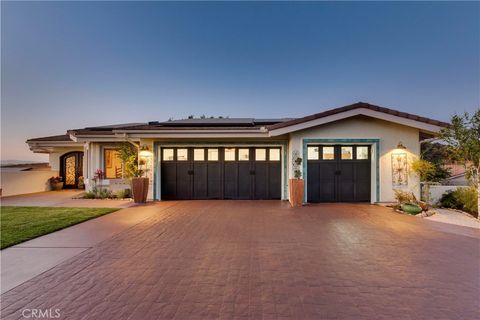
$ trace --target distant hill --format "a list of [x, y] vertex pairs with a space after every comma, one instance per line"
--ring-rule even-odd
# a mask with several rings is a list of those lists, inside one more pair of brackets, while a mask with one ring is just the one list
[[0, 160], [0, 166], [12, 165], [29, 164], [33, 164], [46, 163], [43, 161], [23, 160]]

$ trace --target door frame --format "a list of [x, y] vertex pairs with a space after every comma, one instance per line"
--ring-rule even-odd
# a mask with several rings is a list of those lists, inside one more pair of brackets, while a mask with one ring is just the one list
[[[64, 184], [64, 188], [67, 189], [73, 189], [78, 188], [78, 181], [80, 176], [83, 176], [83, 162], [84, 152], [82, 151], [70, 151], [60, 156], [59, 160], [60, 164], [59, 169], [59, 175], [63, 178]], [[73, 154], [75, 157], [76, 174], [75, 175], [75, 183], [73, 186], [69, 185], [67, 186], [65, 183], [66, 179], [65, 174], [66, 167], [65, 166], [65, 159]]]
[[[371, 198], [370, 203], [380, 202], [380, 179], [379, 174], [380, 142], [380, 138], [303, 138], [302, 140], [303, 168], [302, 166], [304, 179], [308, 179], [307, 168], [307, 147], [310, 145], [316, 145], [320, 144], [325, 145], [370, 145], [371, 163]], [[307, 181], [304, 182], [304, 202], [307, 203]]]
[[231, 147], [235, 148], [248, 147], [281, 147], [281, 179], [282, 177], [281, 186], [281, 200], [285, 200], [288, 199], [287, 181], [288, 181], [287, 158], [287, 149], [288, 141], [284, 140], [277, 140], [275, 141], [248, 141], [244, 142], [232, 141], [231, 142], [227, 141], [217, 142], [213, 141], [207, 142], [170, 142], [154, 141], [154, 164], [153, 190], [154, 200], [161, 200], [161, 148], [170, 147], [187, 147], [198, 148]]

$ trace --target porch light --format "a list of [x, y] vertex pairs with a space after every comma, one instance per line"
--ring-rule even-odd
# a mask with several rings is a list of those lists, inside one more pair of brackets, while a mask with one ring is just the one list
[[397, 146], [396, 148], [399, 149], [404, 150], [408, 149], [403, 145], [404, 144], [400, 141]]
[[141, 146], [139, 154], [142, 157], [146, 157], [150, 155], [150, 151], [147, 145], [143, 144], [145, 145]]

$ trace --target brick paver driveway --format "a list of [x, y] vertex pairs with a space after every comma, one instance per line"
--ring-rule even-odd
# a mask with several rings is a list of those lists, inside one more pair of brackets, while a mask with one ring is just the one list
[[62, 318], [79, 319], [207, 319], [215, 318], [307, 319], [478, 319], [480, 290], [479, 267], [479, 241], [474, 237], [437, 231], [431, 227], [432, 222], [393, 213], [388, 209], [369, 205], [326, 204], [290, 209], [287, 203], [278, 201], [185, 201], [166, 209], [159, 203], [157, 215], [81, 254], [3, 295], [3, 319], [18, 319], [25, 308], [60, 309]]

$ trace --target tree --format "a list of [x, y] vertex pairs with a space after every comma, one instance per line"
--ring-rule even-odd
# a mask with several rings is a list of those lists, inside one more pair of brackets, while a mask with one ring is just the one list
[[421, 159], [429, 162], [433, 164], [434, 170], [429, 174], [428, 179], [422, 181], [437, 182], [441, 182], [449, 178], [451, 175], [450, 169], [444, 167], [444, 166], [449, 158], [448, 151], [448, 146], [444, 144], [438, 143], [429, 142], [425, 142], [421, 144]]
[[[460, 115], [455, 114], [451, 120], [451, 126], [442, 130], [439, 136], [447, 145], [450, 159], [463, 165], [466, 171], [466, 176], [472, 185], [476, 187], [477, 191], [477, 198], [480, 198], [480, 116], [480, 109], [477, 109], [473, 115], [467, 113]], [[477, 205], [480, 210], [480, 199], [479, 200]]]

